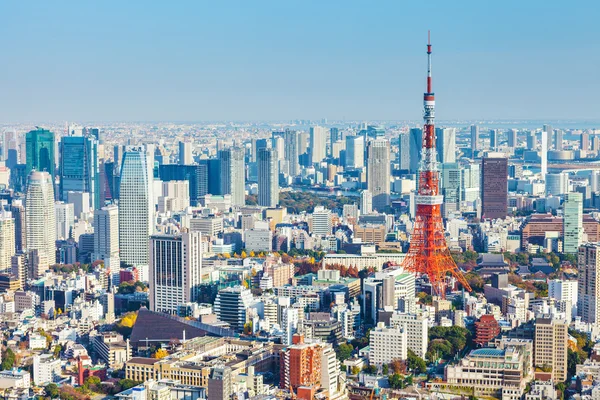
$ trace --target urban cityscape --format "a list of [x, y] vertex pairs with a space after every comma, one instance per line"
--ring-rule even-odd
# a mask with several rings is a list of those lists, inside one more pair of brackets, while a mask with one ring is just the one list
[[520, 119], [436, 119], [436, 110], [446, 116], [447, 83], [437, 84], [451, 48], [438, 50], [435, 24], [409, 36], [420, 57], [414, 59], [414, 76], [388, 77], [418, 82], [424, 97], [396, 94], [423, 109], [407, 119], [317, 118], [246, 120], [208, 118], [204, 121], [65, 120], [37, 118], [35, 106], [25, 118], [0, 114], [0, 399], [128, 400], [298, 400], [487, 399], [516, 400], [600, 399], [600, 121], [595, 128], [594, 116]]

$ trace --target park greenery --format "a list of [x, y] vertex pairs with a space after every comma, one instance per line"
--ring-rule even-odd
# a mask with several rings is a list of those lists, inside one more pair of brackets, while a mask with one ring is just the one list
[[454, 357], [464, 350], [467, 345], [471, 343], [472, 337], [471, 333], [468, 329], [456, 326], [448, 327], [444, 327], [436, 326], [429, 329], [429, 341], [428, 350], [426, 354], [426, 359], [430, 362], [434, 362], [440, 359], [449, 359]]

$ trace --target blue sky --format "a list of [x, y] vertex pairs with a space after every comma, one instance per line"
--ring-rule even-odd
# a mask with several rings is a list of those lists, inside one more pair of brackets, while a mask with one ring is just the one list
[[72, 121], [261, 120], [314, 119], [320, 118], [358, 120], [420, 119], [425, 78], [427, 28], [432, 30], [434, 86], [438, 119], [600, 119], [600, 48], [599, 5], [591, 1], [579, 1], [576, 7], [564, 1], [285, 1], [127, 1], [96, 1], [0, 2], [0, 122]]

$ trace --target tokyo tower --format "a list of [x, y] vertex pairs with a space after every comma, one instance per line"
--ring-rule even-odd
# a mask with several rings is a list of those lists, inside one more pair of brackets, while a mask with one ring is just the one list
[[434, 115], [435, 101], [432, 89], [431, 58], [432, 48], [428, 34], [427, 54], [428, 56], [427, 91], [424, 95], [424, 124], [419, 175], [418, 192], [415, 197], [416, 205], [416, 215], [408, 253], [403, 261], [402, 266], [407, 271], [428, 276], [434, 292], [441, 298], [445, 298], [446, 278], [449, 275], [457, 279], [467, 291], [471, 291], [470, 286], [452, 258], [445, 239], [445, 231], [441, 214], [441, 207], [443, 200], [439, 187], [439, 174], [437, 162], [436, 143], [434, 123]]

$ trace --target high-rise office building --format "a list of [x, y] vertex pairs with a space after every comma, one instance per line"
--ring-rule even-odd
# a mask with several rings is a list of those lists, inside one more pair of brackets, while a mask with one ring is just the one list
[[555, 129], [557, 130], [554, 130], [554, 144], [555, 150], [563, 150], [563, 131], [559, 129]]
[[496, 129], [491, 129], [490, 132], [490, 149], [495, 150], [493, 151], [497, 150], [499, 143], [499, 131]]
[[373, 206], [372, 201], [373, 201], [371, 192], [367, 190], [363, 190], [361, 193], [360, 198], [360, 211], [361, 215], [367, 215], [372, 213], [373, 211]]
[[15, 251], [18, 253], [24, 252], [26, 248], [26, 223], [25, 208], [21, 199], [13, 199], [10, 209], [12, 216], [14, 220], [15, 230]]
[[537, 146], [536, 139], [536, 135], [534, 131], [530, 131], [528, 132], [527, 133], [527, 150], [535, 150], [536, 146]]
[[253, 296], [250, 290], [240, 286], [235, 286], [220, 290], [214, 302], [214, 311], [220, 321], [228, 322], [232, 330], [238, 331], [238, 332], [242, 330], [244, 325], [246, 322], [246, 315], [247, 309], [252, 303]]
[[117, 205], [110, 205], [94, 211], [94, 251], [92, 255], [92, 261], [103, 260], [106, 270], [110, 273], [114, 284], [118, 283], [120, 267], [119, 242], [119, 211]]
[[346, 168], [364, 168], [364, 136], [346, 136]]
[[[552, 126], [547, 124], [544, 124], [542, 130], [543, 132], [547, 132], [548, 136], [548, 140], [550, 141], [554, 140], [554, 131]], [[549, 142], [548, 147], [551, 147], [552, 145], [553, 144]], [[553, 143], [555, 150], [556, 148], [556, 142]]]
[[297, 132], [295, 131], [286, 130], [284, 138], [285, 142], [285, 159], [288, 164], [288, 172], [289, 176], [294, 177], [298, 175], [300, 171], [299, 162], [299, 137]]
[[159, 166], [159, 176], [162, 181], [180, 181], [184, 180], [189, 182], [189, 190], [190, 204], [197, 207], [202, 197], [209, 193], [214, 194], [220, 194], [219, 190], [209, 190], [210, 181], [208, 177], [220, 184], [220, 169], [217, 164], [214, 172], [211, 166], [210, 160], [200, 160], [200, 163], [196, 165], [182, 165], [172, 164]]
[[90, 136], [66, 136], [61, 139], [60, 146], [60, 197], [63, 201], [67, 201], [67, 193], [71, 191], [76, 192], [85, 192], [89, 193], [89, 206], [95, 209], [101, 207], [100, 194], [101, 196], [99, 165], [98, 152], [98, 141], [94, 138]]
[[577, 315], [581, 317], [582, 322], [595, 325], [600, 324], [600, 296], [597, 295], [600, 293], [600, 244], [596, 243], [586, 243], [578, 248], [578, 285], [577, 308]]
[[550, 173], [546, 174], [545, 178], [546, 188], [546, 194], [555, 196], [564, 194], [568, 192], [568, 185], [569, 181], [568, 177], [568, 173], [564, 172], [558, 173]]
[[398, 163], [398, 168], [402, 171], [410, 171], [410, 133], [406, 132], [402, 132], [399, 136]]
[[580, 136], [580, 147], [579, 145], [580, 150], [585, 150], [585, 151], [589, 150], [589, 134], [585, 132], [582, 132]]
[[192, 165], [194, 162], [192, 150], [192, 144], [191, 142], [183, 141], [179, 141], [178, 146], [179, 144], [179, 164], [182, 165]]
[[461, 170], [459, 167], [458, 163], [443, 163], [441, 166], [441, 187], [444, 198], [442, 206], [442, 215], [444, 218], [448, 218], [452, 212], [458, 211], [460, 207], [461, 185]]
[[415, 175], [418, 171], [421, 158], [421, 153], [423, 145], [422, 141], [423, 137], [423, 132], [421, 128], [411, 128], [409, 132], [410, 138], [410, 173]]
[[0, 202], [0, 273], [10, 272], [11, 268], [11, 260], [15, 253], [15, 223], [11, 213], [5, 209], [5, 205]]
[[245, 172], [244, 151], [240, 148], [229, 148], [219, 152], [221, 176], [221, 194], [231, 194], [232, 205], [243, 206], [245, 205]]
[[517, 130], [513, 129], [509, 129], [507, 132], [507, 143], [508, 147], [513, 148], [517, 147], [517, 142], [518, 144], [517, 137]]
[[340, 132], [338, 128], [332, 127], [329, 131], [329, 141], [331, 145], [339, 140], [341, 140], [341, 136]]
[[489, 219], [505, 218], [507, 214], [508, 180], [507, 181], [508, 167], [507, 158], [503, 157], [484, 157], [482, 160], [481, 174], [482, 178], [481, 197], [482, 203], [482, 218]]
[[331, 234], [332, 226], [332, 216], [331, 211], [321, 206], [319, 206], [314, 209], [312, 217], [312, 231], [314, 235], [318, 235], [323, 236]]
[[40, 260], [40, 264], [47, 266], [54, 264], [56, 258], [55, 251], [56, 234], [55, 223], [54, 195], [53, 180], [51, 174], [45, 171], [34, 171], [29, 174], [28, 178], [26, 198], [26, 209], [27, 251], [36, 250]]
[[129, 146], [124, 155], [121, 172], [119, 211], [118, 209], [120, 254], [122, 261], [132, 266], [141, 265], [148, 265], [149, 237], [153, 230], [154, 222], [154, 205], [151, 192], [150, 165], [147, 151], [142, 147]]
[[74, 206], [72, 203], [56, 202], [54, 206], [55, 207], [56, 237], [59, 240], [65, 240], [71, 237], [71, 229], [73, 228], [75, 216], [74, 211]]
[[479, 127], [476, 125], [471, 125], [470, 129], [471, 135], [471, 149], [473, 153], [477, 150], [479, 149]]
[[251, 142], [251, 151], [250, 158], [251, 162], [257, 162], [261, 149], [269, 148], [270, 146], [270, 141], [265, 138], [260, 138], [256, 139], [252, 139]]
[[541, 160], [541, 179], [544, 180], [547, 173], [548, 150], [548, 139], [549, 141], [548, 133], [544, 131], [544, 132], [541, 133], [541, 152], [540, 156]]
[[369, 141], [367, 148], [367, 186], [373, 197], [373, 208], [378, 211], [383, 211], [390, 203], [390, 152], [388, 139], [380, 138]]
[[563, 205], [564, 210], [563, 211], [564, 216], [563, 219], [563, 252], [567, 254], [577, 254], [579, 246], [583, 243], [583, 198], [582, 193], [576, 193], [567, 193]]
[[150, 304], [151, 310], [173, 314], [176, 314], [178, 306], [190, 302], [197, 302], [200, 286], [202, 282], [202, 256], [201, 233], [197, 232], [183, 232], [177, 235], [153, 235], [150, 239]]
[[456, 162], [456, 128], [436, 128], [436, 145], [438, 158], [438, 162], [443, 163], [452, 163]]
[[275, 207], [279, 202], [279, 171], [276, 150], [269, 148], [264, 148], [259, 151], [258, 160], [258, 205], [268, 207]]
[[563, 382], [567, 377], [567, 362], [569, 334], [568, 335], [569, 322], [548, 316], [543, 318], [536, 318], [534, 325], [535, 326], [534, 341], [534, 352], [533, 363], [535, 368], [549, 368], [551, 372], [551, 379], [556, 382]]
[[28, 176], [32, 170], [43, 171], [48, 172], [52, 178], [55, 176], [55, 136], [53, 132], [40, 128], [26, 133], [26, 176]]
[[474, 202], [480, 198], [480, 163], [471, 163], [466, 165], [461, 168], [461, 201], [470, 202]]

